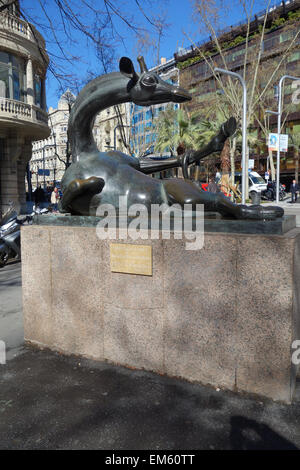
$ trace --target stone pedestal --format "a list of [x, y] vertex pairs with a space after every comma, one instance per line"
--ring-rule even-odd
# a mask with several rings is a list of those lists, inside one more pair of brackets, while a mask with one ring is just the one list
[[[186, 251], [184, 240], [98, 240], [95, 227], [42, 226], [22, 226], [22, 263], [25, 339], [29, 342], [63, 352], [148, 370], [231, 390], [249, 392], [291, 403], [295, 384], [296, 369], [291, 362], [291, 346], [293, 341], [300, 338], [299, 298], [300, 294], [300, 230], [294, 229], [283, 235], [253, 235], [218, 233], [206, 233], [204, 248], [198, 251]], [[152, 277], [110, 272], [110, 243], [152, 244], [153, 262], [153, 273]]]

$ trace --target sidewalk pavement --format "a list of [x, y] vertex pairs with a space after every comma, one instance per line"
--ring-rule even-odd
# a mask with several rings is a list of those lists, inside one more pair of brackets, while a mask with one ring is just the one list
[[47, 350], [39, 350], [23, 346], [21, 295], [21, 274], [20, 263], [14, 263], [0, 270], [0, 339], [7, 341], [8, 353], [6, 365], [0, 365], [0, 449], [45, 449], [164, 450], [241, 449], [300, 449], [300, 380], [298, 386], [294, 403], [289, 405], [221, 390], [147, 372], [128, 369], [106, 363], [97, 362], [76, 357], [69, 357]]
[[143, 371], [136, 371], [103, 363], [62, 356], [57, 353], [29, 349], [6, 364], [0, 377], [0, 449], [56, 449], [155, 450], [248, 449], [300, 449], [300, 398], [291, 406], [217, 390], [197, 384], [193, 384]]
[[[24, 335], [23, 330], [22, 305], [21, 274], [21, 263], [18, 261], [14, 261], [5, 266], [6, 267], [0, 270], [0, 339], [6, 343], [7, 360], [13, 358], [22, 348]], [[0, 364], [0, 375], [2, 366]]]

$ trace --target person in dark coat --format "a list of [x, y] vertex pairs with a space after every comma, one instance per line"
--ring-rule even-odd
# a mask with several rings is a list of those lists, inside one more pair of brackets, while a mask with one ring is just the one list
[[271, 199], [272, 201], [276, 200], [276, 182], [272, 180], [272, 175], [271, 170], [268, 170], [269, 175], [269, 179], [267, 181], [267, 189], [271, 194]]
[[44, 192], [39, 184], [38, 186], [34, 192], [34, 197], [35, 205], [40, 205], [38, 204], [44, 201]]
[[209, 183], [207, 187], [207, 191], [210, 192], [215, 193], [220, 192], [220, 190], [219, 186], [218, 186], [213, 178], [209, 178]]
[[291, 202], [294, 203], [297, 201], [297, 194], [299, 191], [299, 185], [297, 184], [295, 179], [294, 179], [290, 187], [290, 191], [292, 196], [292, 198]]

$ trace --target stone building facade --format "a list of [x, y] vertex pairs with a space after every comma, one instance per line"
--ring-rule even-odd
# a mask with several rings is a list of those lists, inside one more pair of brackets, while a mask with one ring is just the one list
[[129, 103], [125, 103], [108, 108], [98, 114], [95, 121], [94, 132], [94, 137], [100, 151], [106, 151], [114, 149], [127, 153], [129, 153], [125, 146], [125, 142], [128, 143], [129, 129], [130, 118], [129, 117]]
[[45, 78], [49, 60], [45, 50], [45, 42], [43, 38], [34, 26], [20, 19], [18, 0], [13, 3], [1, 0], [0, 6], [8, 5], [0, 13], [0, 215], [5, 212], [12, 202], [16, 205], [17, 210], [24, 211], [26, 207], [25, 184], [26, 167], [31, 157], [31, 151], [32, 141], [45, 138], [50, 134], [46, 109]]
[[[67, 132], [69, 113], [72, 105], [76, 98], [74, 94], [67, 90], [59, 99], [57, 108], [49, 107], [48, 114], [48, 123], [51, 133], [47, 139], [39, 140], [32, 143], [32, 155], [30, 163], [30, 169], [32, 177], [31, 183], [33, 191], [38, 185], [45, 186], [51, 186], [56, 183], [60, 182], [65, 171], [67, 162]], [[47, 174], [40, 174], [45, 170]]]
[[[139, 157], [154, 153], [154, 149], [157, 133], [155, 123], [159, 115], [163, 111], [165, 111], [168, 105], [172, 105], [175, 110], [179, 108], [179, 104], [164, 103], [150, 106], [140, 106], [131, 102], [129, 106], [131, 122], [130, 135], [130, 145], [134, 156]], [[179, 85], [179, 71], [176, 67], [175, 59], [173, 58], [168, 60], [165, 58], [161, 58], [160, 64], [150, 69], [151, 71], [155, 71], [164, 81], [174, 85]], [[169, 155], [169, 151], [165, 151], [164, 154]], [[157, 158], [160, 155], [156, 155]]]

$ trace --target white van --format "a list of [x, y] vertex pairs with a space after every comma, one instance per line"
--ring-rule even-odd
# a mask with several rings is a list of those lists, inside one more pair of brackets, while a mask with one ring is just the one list
[[[267, 189], [267, 184], [265, 180], [255, 171], [250, 171], [248, 172], [249, 184], [249, 193], [250, 195], [252, 191], [256, 193], [264, 191]], [[235, 174], [234, 180], [234, 184], [235, 184], [239, 183], [239, 187], [241, 190], [242, 184], [242, 173], [238, 171]], [[217, 183], [221, 180], [221, 175], [219, 174], [216, 178], [216, 183]]]
[[[251, 198], [251, 193], [254, 193], [261, 192], [267, 189], [267, 185], [266, 181], [256, 172], [254, 171], [250, 171], [248, 172], [249, 184], [249, 195]], [[239, 183], [239, 188], [241, 191], [242, 185], [242, 173], [240, 172], [236, 172], [235, 175], [235, 184]]]
[[[248, 172], [249, 184], [249, 195], [251, 199], [251, 193], [255, 193], [264, 191], [267, 189], [267, 185], [266, 181], [256, 172], [254, 171], [250, 171]], [[239, 186], [241, 189], [242, 173], [235, 173], [235, 185], [238, 181], [239, 182]]]

